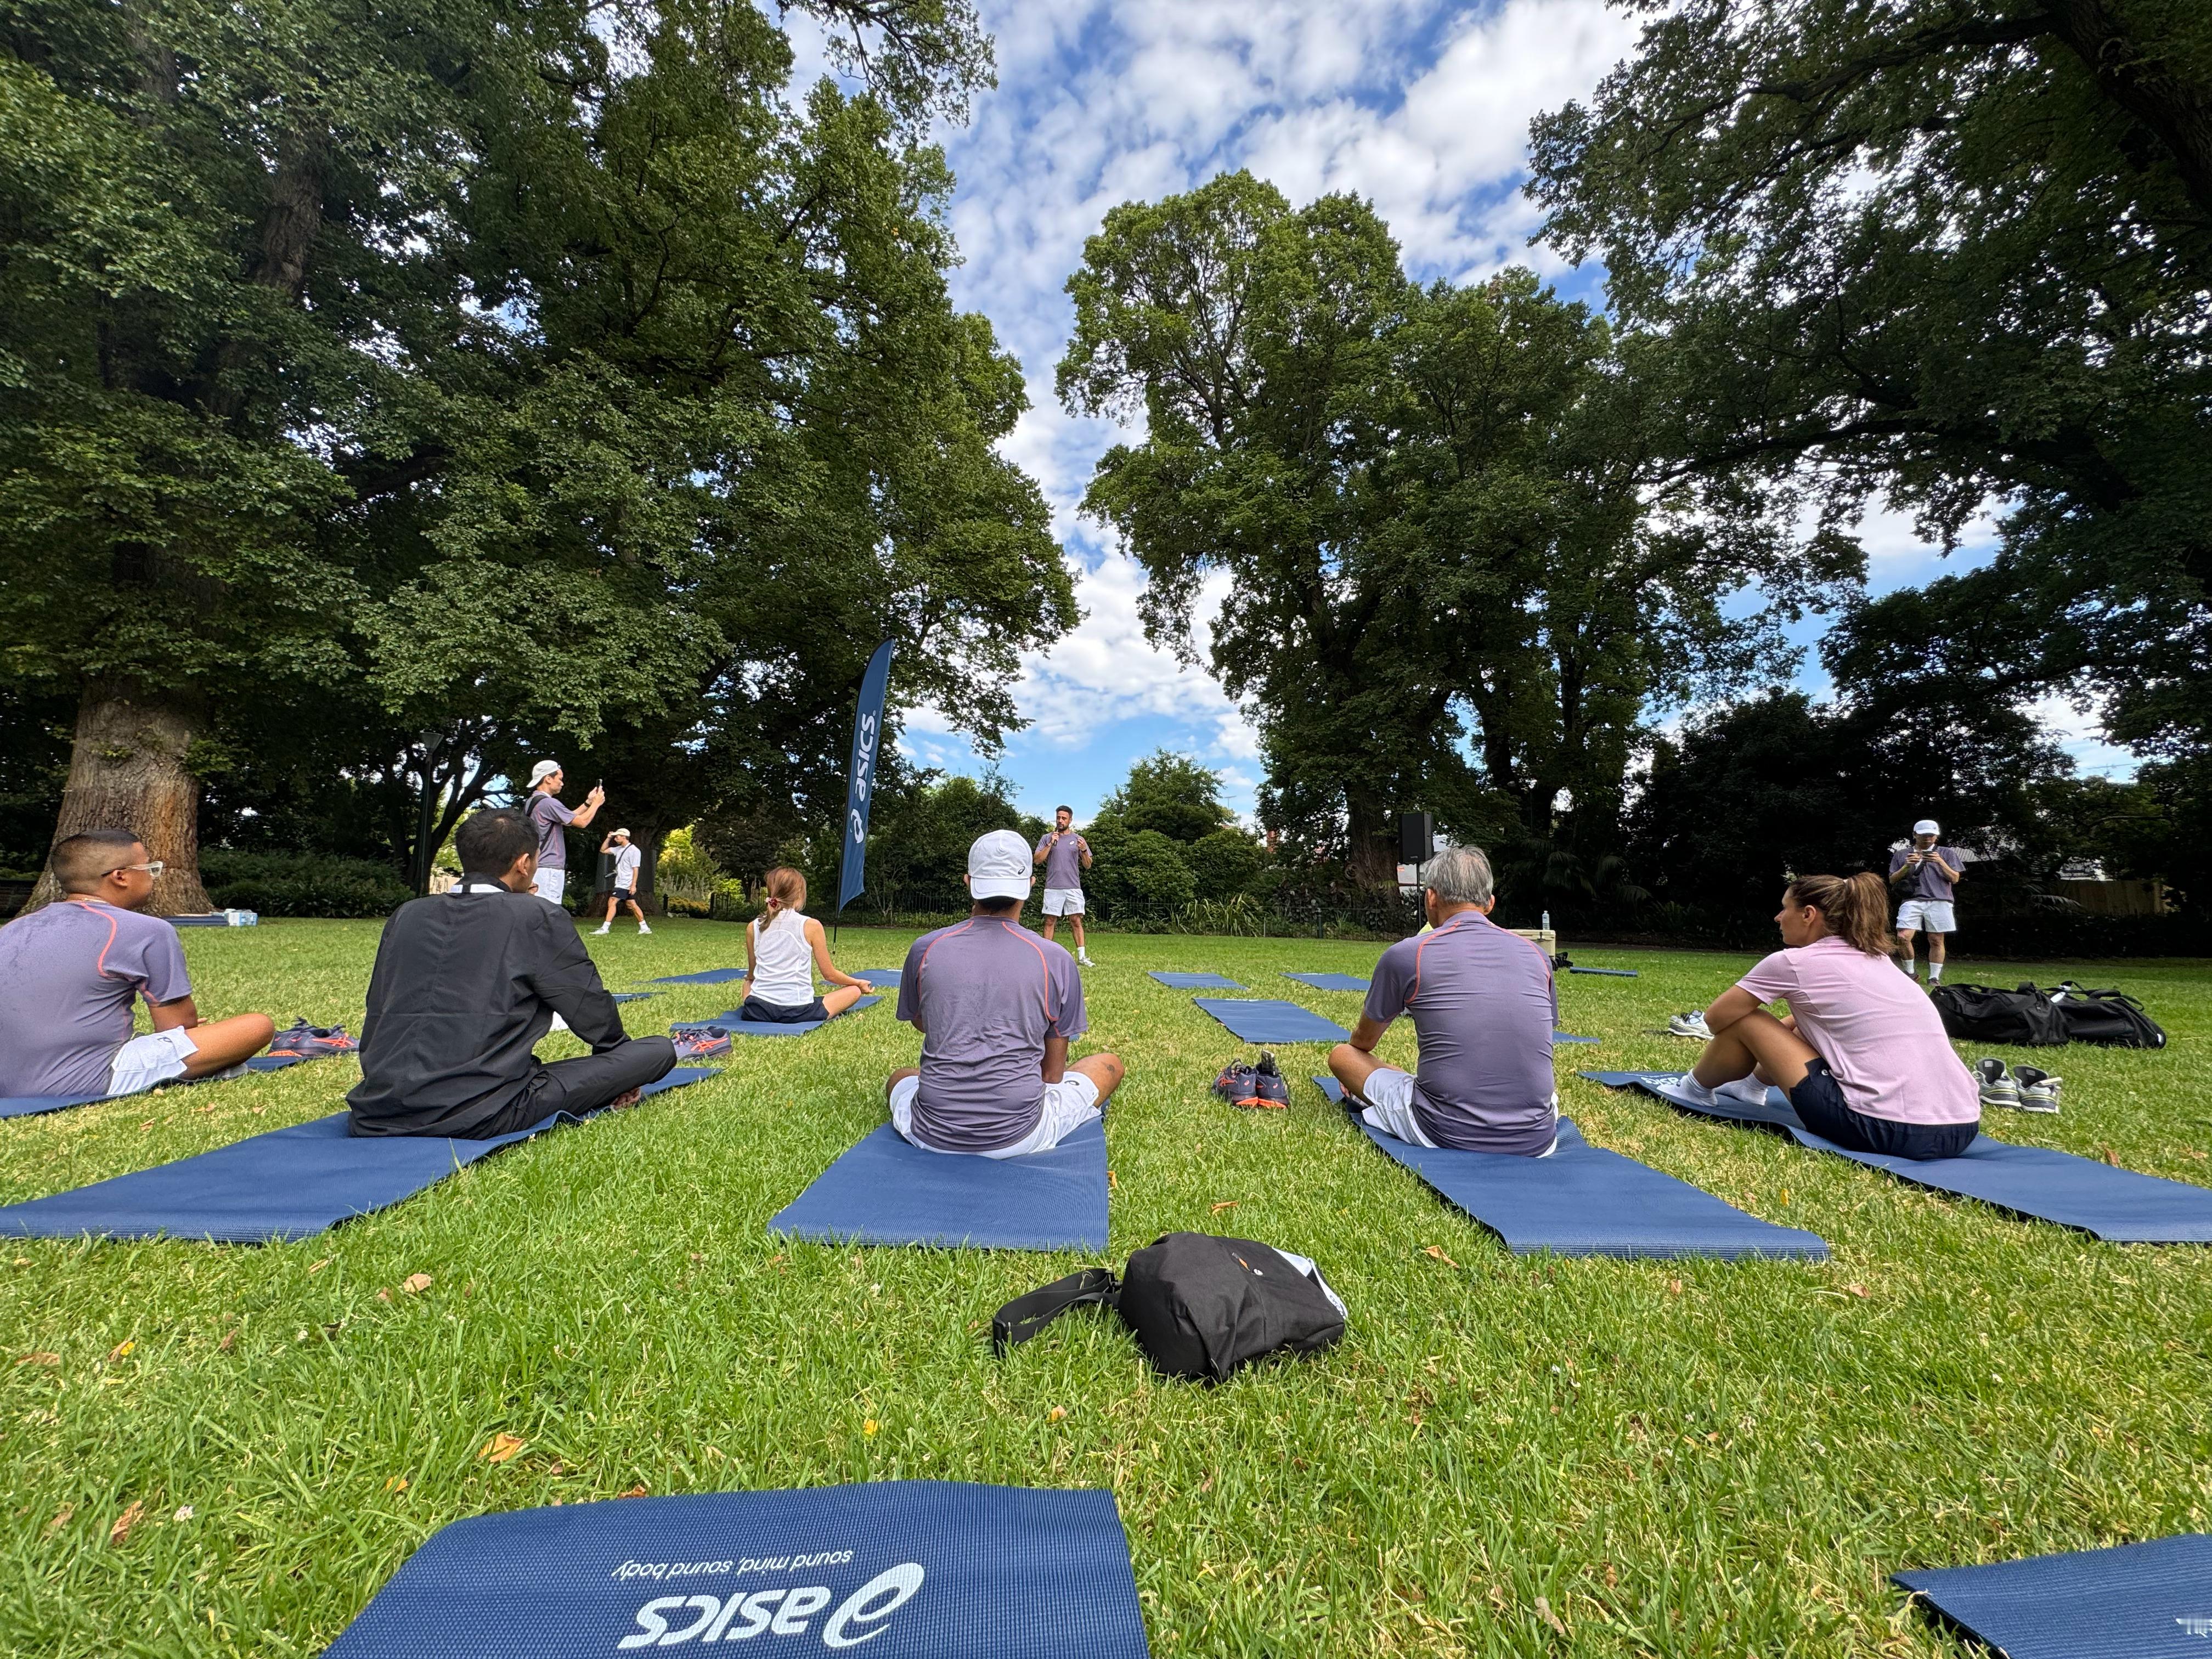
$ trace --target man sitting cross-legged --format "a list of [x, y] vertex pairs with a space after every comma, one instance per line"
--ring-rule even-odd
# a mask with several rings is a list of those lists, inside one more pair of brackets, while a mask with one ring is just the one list
[[[141, 913], [163, 867], [128, 830], [94, 830], [64, 838], [53, 849], [51, 864], [65, 897], [0, 928], [0, 1096], [105, 1098], [133, 1094], [175, 1079], [203, 1079], [240, 1066], [270, 1042], [274, 1022], [259, 1012], [202, 1023], [198, 1013], [175, 927]], [[134, 1004], [142, 994], [149, 1006], [151, 1033], [133, 1036]]]
[[[1369, 1125], [1415, 1146], [1547, 1157], [1556, 1145], [1558, 1121], [1551, 1048], [1558, 1007], [1551, 964], [1537, 945], [1491, 924], [1486, 916], [1495, 902], [1491, 866], [1479, 848], [1450, 848], [1435, 856], [1425, 877], [1424, 906], [1431, 930], [1399, 941], [1382, 952], [1352, 1039], [1331, 1050], [1329, 1068]], [[1412, 1013], [1419, 1048], [1416, 1077], [1377, 1060], [1372, 1050], [1401, 1012]]]
[[[633, 1104], [641, 1086], [665, 1075], [676, 1063], [673, 1045], [665, 1035], [626, 1039], [620, 1018], [567, 913], [533, 896], [537, 835], [520, 813], [495, 810], [476, 813], [454, 837], [464, 878], [449, 893], [410, 901], [390, 919], [380, 940], [360, 1048], [363, 1079], [349, 1095], [351, 1134], [489, 1139], [532, 1126], [557, 1112], [580, 1116], [601, 1108]], [[557, 1012], [593, 1054], [544, 1065], [532, 1053]]]
[[1125, 1074], [1116, 1056], [1103, 1053], [1067, 1064], [1068, 1045], [1087, 1030], [1082, 981], [1067, 951], [1024, 929], [1018, 916], [1031, 888], [1030, 848], [1018, 833], [1001, 830], [980, 837], [969, 849], [966, 881], [974, 907], [969, 921], [926, 934], [910, 947], [902, 974], [896, 1016], [924, 1034], [921, 1066], [896, 1071], [887, 1083], [890, 1118], [901, 1136], [922, 1150], [1006, 1158], [1048, 1150], [1097, 1116]]

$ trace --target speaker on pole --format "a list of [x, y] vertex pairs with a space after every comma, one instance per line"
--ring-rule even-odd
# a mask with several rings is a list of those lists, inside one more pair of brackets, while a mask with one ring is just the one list
[[1417, 866], [1423, 866], [1435, 855], [1433, 815], [1425, 811], [1408, 811], [1399, 814], [1399, 862]]

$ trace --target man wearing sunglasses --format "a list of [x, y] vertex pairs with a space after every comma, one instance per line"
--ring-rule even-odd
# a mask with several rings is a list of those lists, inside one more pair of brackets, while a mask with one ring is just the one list
[[[95, 1100], [138, 1093], [166, 1082], [204, 1079], [229, 1072], [268, 1045], [275, 1027], [267, 1015], [252, 1012], [203, 1023], [197, 1010], [175, 927], [143, 913], [163, 867], [128, 830], [95, 830], [65, 838], [53, 850], [51, 864], [65, 898], [0, 927], [0, 1096]], [[134, 1006], [142, 995], [149, 1007], [152, 1030], [134, 1036]]]

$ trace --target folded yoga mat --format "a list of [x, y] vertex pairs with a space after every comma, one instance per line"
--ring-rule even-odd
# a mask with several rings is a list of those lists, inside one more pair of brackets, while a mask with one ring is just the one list
[[[155, 1091], [142, 1091], [138, 1094], [123, 1097], [103, 1096], [0, 1097], [0, 1119], [42, 1114], [90, 1103], [98, 1103], [112, 1098], [140, 1099]], [[244, 1063], [252, 1073], [275, 1073], [307, 1061], [307, 1055], [264, 1055], [254, 1056]], [[187, 1085], [179, 1080], [158, 1086], [162, 1090], [186, 1086], [204, 1086], [204, 1083]], [[313, 1058], [333, 1058], [337, 1056], [317, 1056]]]
[[[223, 1243], [258, 1243], [305, 1238], [354, 1217], [397, 1203], [495, 1150], [541, 1132], [561, 1120], [560, 1114], [529, 1128], [483, 1141], [421, 1137], [350, 1137], [347, 1114], [340, 1113], [48, 1197], [0, 1207], [0, 1235], [28, 1237], [171, 1238]], [[679, 1067], [641, 1091], [651, 1095], [719, 1074], [710, 1068]]]
[[1103, 1125], [1094, 1121], [1074, 1132], [1053, 1151], [1006, 1160], [925, 1151], [907, 1142], [890, 1123], [881, 1126], [848, 1151], [769, 1223], [769, 1231], [804, 1238], [876, 1244], [1103, 1252], [1107, 1243], [1107, 1162]]
[[2203, 1659], [2212, 1644], [2212, 1535], [2184, 1534], [2138, 1544], [1958, 1568], [1900, 1571], [1892, 1576], [1894, 1582], [1924, 1596], [1942, 1615], [2010, 1659]]
[[[823, 1020], [793, 1023], [744, 1020], [736, 1008], [703, 1020], [680, 1022], [671, 1025], [671, 1035], [713, 1026], [720, 1028], [733, 1036], [790, 1036], [808, 1034], [830, 1022]], [[845, 1012], [849, 1016], [877, 1005], [884, 999], [872, 995], [858, 998]]]
[[1637, 1086], [1686, 1112], [1723, 1121], [1756, 1123], [1782, 1129], [1807, 1147], [1829, 1152], [1927, 1188], [1980, 1200], [2023, 1216], [2078, 1228], [2110, 1242], [2212, 1243], [2212, 1189], [2123, 1170], [2053, 1149], [2019, 1146], [1980, 1134], [1959, 1158], [1917, 1162], [1892, 1156], [1850, 1151], [1806, 1129], [1780, 1090], [1771, 1089], [1765, 1104], [1723, 1100], [1709, 1106], [1694, 1103], [1674, 1089], [1682, 1073], [1586, 1073], [1581, 1075], [1613, 1088]]
[[[1498, 1234], [1511, 1253], [1668, 1259], [1696, 1257], [1827, 1259], [1826, 1243], [1814, 1233], [1775, 1225], [1736, 1209], [1710, 1194], [1616, 1152], [1589, 1146], [1570, 1120], [1561, 1119], [1557, 1149], [1546, 1158], [1416, 1146], [1361, 1122], [1359, 1126], [1376, 1146], [1477, 1221]], [[1330, 1101], [1342, 1103], [1343, 1091], [1333, 1078], [1313, 1079]]]
[[1338, 972], [1286, 972], [1282, 975], [1319, 989], [1350, 992], [1364, 992], [1370, 988], [1370, 981], [1366, 978]]
[[472, 1516], [447, 1524], [413, 1554], [326, 1651], [327, 1659], [407, 1659], [466, 1654], [472, 1659], [601, 1659], [621, 1650], [768, 1638], [762, 1650], [779, 1656], [860, 1648], [868, 1659], [1146, 1659], [1148, 1650], [1126, 1536], [1110, 1491], [1050, 1491], [947, 1482], [896, 1481], [786, 1491], [743, 1492], [586, 1503]]
[[893, 989], [898, 988], [902, 981], [902, 969], [867, 969], [856, 971], [854, 975], [878, 989]]
[[651, 983], [714, 985], [743, 979], [747, 975], [747, 969], [731, 968], [720, 968], [689, 974], [659, 977], [647, 981]]
[[1237, 981], [1215, 973], [1198, 973], [1153, 971], [1147, 975], [1164, 986], [1180, 989], [1214, 988], [1241, 989], [1245, 988]]
[[1197, 1006], [1216, 1018], [1243, 1041], [1256, 1043], [1282, 1043], [1315, 1042], [1338, 1042], [1348, 1039], [1348, 1030], [1291, 1001], [1276, 1000], [1200, 998], [1193, 999]]

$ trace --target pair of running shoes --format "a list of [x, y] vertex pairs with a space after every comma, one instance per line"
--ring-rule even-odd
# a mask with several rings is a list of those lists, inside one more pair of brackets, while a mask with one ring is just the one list
[[1213, 1085], [1213, 1092], [1240, 1109], [1255, 1110], [1286, 1110], [1289, 1103], [1287, 1079], [1283, 1076], [1271, 1051], [1262, 1051], [1256, 1065], [1233, 1063], [1223, 1069]]

